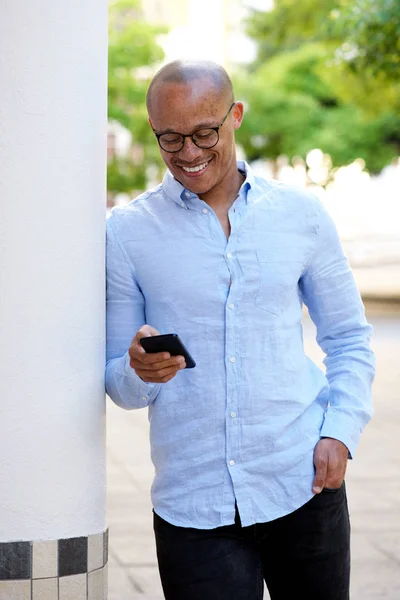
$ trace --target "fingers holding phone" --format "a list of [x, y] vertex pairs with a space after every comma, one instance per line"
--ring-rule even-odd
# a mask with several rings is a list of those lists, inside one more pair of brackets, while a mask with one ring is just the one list
[[129, 349], [130, 365], [141, 379], [146, 382], [157, 383], [165, 383], [171, 380], [176, 375], [178, 371], [185, 368], [186, 364], [183, 356], [173, 356], [168, 352], [164, 351], [155, 353], [147, 353], [142, 346], [140, 342], [141, 339], [160, 335], [157, 330], [148, 325], [144, 325], [136, 334]]

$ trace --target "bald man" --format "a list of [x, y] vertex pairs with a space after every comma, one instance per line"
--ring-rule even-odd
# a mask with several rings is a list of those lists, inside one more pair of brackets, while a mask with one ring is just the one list
[[[107, 392], [118, 405], [126, 409], [148, 407], [152, 458], [155, 468], [152, 496], [158, 563], [166, 600], [261, 600], [265, 580], [272, 600], [345, 600], [349, 598], [349, 520], [344, 479], [348, 457], [353, 457], [362, 431], [371, 416], [371, 385], [374, 375], [374, 356], [369, 347], [370, 327], [333, 223], [321, 203], [307, 192], [255, 177], [247, 163], [236, 161], [235, 132], [243, 121], [243, 103], [235, 101], [231, 81], [222, 67], [208, 62], [174, 62], [163, 67], [154, 78], [147, 93], [148, 118], [168, 170], [161, 184], [138, 197], [125, 208], [114, 209], [107, 223]], [[178, 333], [197, 363], [195, 368], [186, 368], [185, 358], [165, 352], [146, 353], [139, 340], [160, 334]], [[317, 327], [317, 340], [325, 355], [326, 374], [304, 355], [301, 323], [303, 302]]]

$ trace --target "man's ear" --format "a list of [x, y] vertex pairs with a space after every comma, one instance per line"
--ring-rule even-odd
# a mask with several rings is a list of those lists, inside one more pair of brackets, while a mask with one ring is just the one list
[[244, 107], [242, 102], [239, 101], [235, 103], [235, 105], [232, 110], [234, 121], [234, 130], [238, 129], [241, 125], [243, 119], [244, 113]]
[[150, 117], [148, 117], [148, 121], [150, 125], [151, 128], [154, 129], [151, 121]]

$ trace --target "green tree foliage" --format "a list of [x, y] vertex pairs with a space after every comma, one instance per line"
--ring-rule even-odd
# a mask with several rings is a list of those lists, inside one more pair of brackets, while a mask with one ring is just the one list
[[125, 127], [132, 135], [132, 144], [140, 146], [140, 152], [136, 153], [136, 160], [133, 156], [121, 157], [115, 156], [108, 164], [108, 189], [112, 194], [144, 189], [146, 182], [146, 167], [150, 164], [160, 164], [159, 152], [152, 132], [148, 124], [145, 98], [147, 87], [156, 67], [164, 57], [162, 49], [155, 41], [157, 36], [166, 31], [161, 28], [145, 23], [141, 17], [139, 0], [117, 0], [110, 3], [109, 12], [109, 67], [108, 90], [108, 115], [110, 121], [116, 121]]
[[[273, 10], [266, 13], [255, 11], [249, 20], [248, 31], [258, 44], [258, 56], [250, 73], [238, 74], [235, 84], [240, 96], [244, 98], [248, 108], [246, 117], [237, 139], [242, 144], [249, 159], [264, 157], [275, 159], [281, 154], [305, 156], [310, 149], [317, 147], [330, 154], [335, 166], [345, 164], [359, 157], [363, 158], [371, 171], [378, 171], [400, 152], [400, 88], [396, 80], [391, 77], [391, 67], [387, 70], [390, 76], [382, 75], [383, 64], [387, 68], [391, 47], [393, 53], [398, 40], [392, 36], [392, 43], [386, 45], [386, 59], [377, 61], [374, 68], [362, 69], [360, 62], [352, 63], [356, 58], [362, 60], [367, 56], [366, 48], [361, 52], [361, 33], [356, 37], [355, 30], [344, 26], [345, 19], [349, 24], [354, 4], [391, 4], [399, 0], [393, 0], [279, 0]], [[370, 22], [369, 15], [363, 15], [366, 24]], [[392, 22], [387, 26], [392, 31]]]
[[276, 0], [274, 10], [264, 13], [254, 9], [248, 21], [247, 31], [250, 37], [258, 43], [258, 56], [256, 62], [257, 67], [271, 57], [281, 52], [295, 50], [304, 43], [309, 43], [313, 41], [319, 41], [322, 37], [325, 41], [328, 36], [324, 23], [331, 10], [337, 7], [337, 0], [285, 0]]
[[342, 47], [342, 51], [350, 68], [359, 73], [367, 72], [381, 80], [398, 80], [400, 75], [400, 0], [343, 0], [331, 16], [335, 25], [330, 29], [337, 34], [341, 33], [345, 41]]

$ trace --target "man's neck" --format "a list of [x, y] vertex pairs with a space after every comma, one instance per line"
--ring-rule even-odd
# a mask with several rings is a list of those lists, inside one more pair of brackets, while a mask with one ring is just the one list
[[245, 180], [246, 176], [236, 168], [231, 177], [226, 177], [222, 183], [205, 194], [200, 194], [199, 198], [208, 204], [216, 212], [222, 211], [227, 213], [229, 209], [237, 197], [240, 189]]

